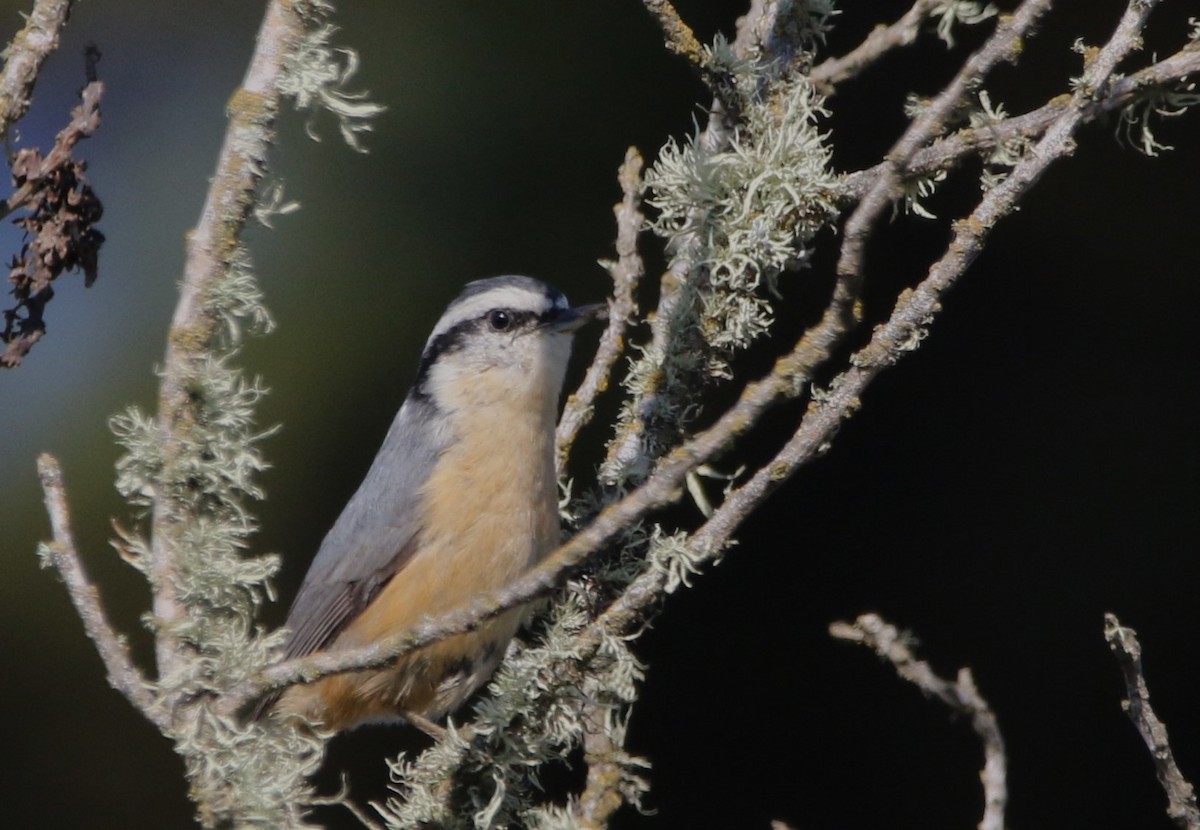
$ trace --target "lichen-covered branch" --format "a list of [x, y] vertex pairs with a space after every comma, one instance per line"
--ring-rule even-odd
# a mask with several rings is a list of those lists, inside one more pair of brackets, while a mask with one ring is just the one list
[[953, 711], [967, 715], [982, 744], [984, 755], [984, 766], [980, 776], [984, 791], [984, 811], [978, 830], [1004, 830], [1008, 796], [1006, 750], [996, 717], [987, 701], [979, 694], [969, 668], [960, 669], [954, 682], [937, 675], [928, 663], [916, 657], [912, 649], [913, 638], [874, 614], [864, 614], [851, 623], [837, 622], [830, 626], [831, 636], [868, 647], [881, 657], [891, 663], [899, 676], [920, 688], [923, 693], [940, 701]]
[[161, 450], [160, 488], [152, 494], [153, 518], [152, 541], [148, 573], [154, 590], [153, 611], [157, 624], [156, 653], [160, 675], [168, 675], [189, 656], [175, 628], [186, 613], [179, 595], [177, 549], [192, 512], [187, 468], [194, 449], [189, 433], [200, 417], [201, 408], [195, 396], [196, 378], [201, 375], [221, 326], [210, 301], [219, 281], [226, 275], [239, 247], [239, 237], [255, 202], [255, 190], [264, 171], [281, 97], [279, 86], [285, 57], [296, 52], [304, 34], [304, 20], [294, 3], [277, 0], [269, 4], [251, 63], [242, 84], [229, 101], [229, 124], [199, 222], [189, 235], [187, 259], [179, 298], [168, 335], [158, 403], [157, 429]]
[[669, 0], [643, 0], [644, 6], [659, 24], [663, 32], [665, 45], [669, 51], [684, 58], [697, 72], [704, 73], [706, 61], [705, 51], [689, 26], [685, 23]]
[[1194, 789], [1177, 765], [1165, 726], [1155, 713], [1150, 703], [1149, 693], [1142, 666], [1142, 650], [1135, 631], [1122, 625], [1116, 615], [1107, 612], [1104, 619], [1104, 636], [1122, 671], [1128, 696], [1123, 703], [1123, 708], [1143, 739], [1153, 761], [1157, 777], [1168, 799], [1167, 815], [1183, 830], [1200, 830], [1200, 814]]
[[811, 237], [831, 220], [837, 180], [828, 169], [829, 154], [816, 122], [823, 110], [807, 79], [798, 72], [825, 27], [825, 15], [806, 4], [755, 2], [739, 22], [734, 43], [714, 42], [710, 66], [723, 80], [715, 89], [705, 130], [683, 144], [669, 143], [647, 175], [648, 203], [660, 212], [651, 229], [665, 238], [670, 264], [661, 279], [657, 307], [649, 322], [650, 340], [626, 377], [627, 396], [600, 475], [606, 484], [618, 486], [642, 481], [657, 458], [680, 440], [699, 411], [699, 392], [716, 379], [728, 377], [729, 357], [766, 332], [771, 317], [759, 289], [774, 290], [779, 273], [804, 267]]
[[38, 0], [26, 19], [26, 24], [7, 46], [3, 69], [0, 73], [0, 135], [7, 136], [11, 127], [25, 115], [30, 105], [35, 84], [42, 65], [50, 53], [57, 49], [61, 34], [75, 0]]
[[[137, 704], [168, 738], [184, 761], [200, 824], [205, 827], [303, 828], [313, 792], [307, 779], [321, 763], [325, 737], [287, 723], [247, 724], [222, 704], [226, 690], [255, 675], [281, 643], [281, 633], [263, 633], [254, 621], [279, 563], [278, 556], [248, 555], [249, 539], [257, 528], [246, 503], [261, 495], [255, 476], [266, 464], [256, 444], [267, 433], [255, 427], [254, 410], [264, 391], [258, 381], [247, 379], [234, 362], [244, 333], [272, 326], [240, 236], [258, 206], [257, 186], [264, 175], [276, 117], [284, 98], [333, 112], [347, 141], [354, 145], [378, 107], [340, 88], [355, 68], [354, 52], [330, 46], [329, 3], [322, 0], [270, 1], [243, 84], [230, 99], [228, 128], [199, 222], [188, 238], [188, 254], [178, 302], [169, 332], [156, 417], [147, 417], [133, 406], [110, 421], [125, 451], [117, 464], [119, 490], [133, 506], [151, 513], [150, 534], [119, 528], [121, 557], [148, 576], [152, 593], [152, 614], [147, 617], [156, 637], [157, 679], [144, 685]], [[79, 609], [87, 624], [97, 614], [97, 604]], [[112, 644], [99, 637], [102, 653]]]

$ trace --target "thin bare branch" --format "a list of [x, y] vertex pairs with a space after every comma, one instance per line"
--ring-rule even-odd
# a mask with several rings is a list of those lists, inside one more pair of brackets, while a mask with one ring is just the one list
[[809, 77], [821, 95], [830, 96], [834, 94], [837, 84], [856, 76], [880, 59], [891, 50], [911, 45], [919, 35], [921, 25], [942, 0], [916, 0], [912, 7], [897, 21], [887, 26], [879, 25], [855, 48], [843, 56], [829, 58], [813, 68]]
[[104, 664], [110, 685], [122, 694], [153, 723], [162, 728], [169, 726], [169, 720], [158, 704], [145, 678], [134, 664], [124, 639], [115, 632], [104, 613], [97, 588], [91, 583], [82, 564], [74, 539], [61, 468], [57, 460], [48, 453], [38, 457], [38, 472], [51, 525], [53, 541], [46, 545], [49, 555], [49, 562], [58, 572], [88, 636], [93, 642]]
[[[199, 222], [188, 238], [188, 252], [179, 299], [170, 328], [159, 396], [158, 421], [161, 439], [164, 478], [170, 480], [187, 451], [185, 433], [197, 416], [197, 403], [189, 393], [189, 381], [203, 364], [220, 324], [205, 305], [205, 298], [228, 268], [242, 230], [253, 209], [255, 188], [263, 174], [280, 100], [278, 82], [284, 70], [283, 61], [294, 53], [305, 26], [296, 5], [286, 0], [273, 0], [268, 7], [242, 87], [235, 92], [228, 107], [230, 120]], [[153, 613], [159, 622], [156, 653], [160, 677], [187, 658], [170, 625], [184, 614], [175, 587], [173, 552], [187, 514], [186, 508], [173, 492], [155, 493], [150, 576], [154, 592]]]
[[616, 249], [618, 260], [605, 263], [614, 284], [614, 298], [610, 305], [607, 326], [600, 339], [596, 354], [576, 392], [567, 399], [557, 430], [556, 440], [557, 474], [562, 478], [571, 449], [580, 430], [592, 419], [595, 398], [607, 388], [613, 367], [625, 348], [627, 329], [638, 313], [636, 290], [644, 271], [643, 262], [638, 252], [637, 239], [645, 221], [640, 209], [643, 186], [641, 174], [644, 162], [636, 147], [629, 147], [617, 176], [624, 197], [614, 207], [617, 225]]
[[75, 0], [37, 0], [22, 29], [7, 47], [3, 69], [0, 73], [0, 135], [6, 135], [12, 126], [28, 112], [37, 78], [43, 63], [49, 54], [58, 48], [61, 33], [69, 16]]
[[1007, 802], [1006, 761], [1005, 745], [995, 715], [987, 702], [978, 692], [969, 669], [962, 668], [953, 682], [938, 676], [926, 662], [916, 657], [911, 648], [914, 638], [874, 614], [866, 614], [857, 618], [854, 623], [837, 622], [830, 626], [830, 634], [836, 638], [867, 646], [893, 665], [899, 676], [920, 688], [926, 695], [936, 698], [954, 711], [968, 715], [982, 744], [985, 762], [980, 776], [984, 791], [984, 812], [978, 830], [1005, 830], [1004, 816]]
[[1142, 666], [1142, 650], [1135, 630], [1122, 626], [1115, 614], [1105, 613], [1104, 632], [1105, 639], [1116, 658], [1124, 677], [1128, 698], [1122, 702], [1122, 707], [1142, 737], [1152, 758], [1158, 779], [1168, 798], [1167, 814], [1182, 830], [1200, 830], [1200, 812], [1192, 784], [1186, 779], [1175, 760], [1165, 725], [1158, 718], [1150, 704], [1149, 693]]

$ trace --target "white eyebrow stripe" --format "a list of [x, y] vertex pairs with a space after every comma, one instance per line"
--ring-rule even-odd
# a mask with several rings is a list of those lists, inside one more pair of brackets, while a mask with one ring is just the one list
[[463, 321], [473, 319], [494, 308], [505, 308], [541, 314], [550, 307], [546, 296], [517, 286], [500, 286], [480, 294], [472, 296], [451, 306], [437, 323], [431, 335], [431, 340]]

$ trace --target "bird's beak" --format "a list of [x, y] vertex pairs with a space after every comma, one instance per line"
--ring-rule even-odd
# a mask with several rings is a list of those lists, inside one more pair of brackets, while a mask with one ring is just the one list
[[593, 304], [565, 309], [557, 314], [552, 320], [548, 321], [546, 325], [550, 330], [560, 333], [571, 333], [592, 320], [597, 319], [607, 319], [608, 313], [608, 304]]

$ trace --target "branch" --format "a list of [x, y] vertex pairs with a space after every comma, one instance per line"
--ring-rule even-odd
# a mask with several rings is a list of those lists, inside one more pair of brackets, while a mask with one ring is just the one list
[[945, 126], [970, 89], [978, 85], [997, 64], [1012, 58], [1018, 53], [1025, 37], [1051, 4], [1051, 0], [1025, 0], [1011, 17], [1003, 19], [987, 42], [969, 58], [950, 84], [922, 111], [888, 153], [880, 174], [843, 227], [844, 238], [837, 266], [838, 281], [831, 310], [843, 316], [845, 323], [856, 322], [860, 313], [856, 302], [863, 277], [863, 254], [867, 240], [884, 211], [902, 194], [901, 183], [905, 169], [914, 155], [931, 140], [945, 130]]
[[1007, 764], [1004, 742], [994, 713], [975, 687], [970, 670], [962, 667], [954, 683], [939, 677], [926, 662], [917, 658], [910, 648], [913, 638], [906, 633], [902, 633], [875, 614], [866, 614], [857, 618], [853, 624], [838, 622], [830, 625], [830, 633], [833, 637], [869, 647], [881, 657], [892, 663], [900, 677], [914, 684], [926, 694], [939, 700], [954, 711], [970, 716], [973, 728], [981, 740], [985, 761], [980, 777], [983, 785], [985, 806], [978, 830], [1005, 830], [1004, 816], [1007, 800], [1006, 768]]
[[[703, 277], [702, 252], [705, 241], [696, 229], [703, 226], [703, 211], [697, 208], [692, 214], [691, 230], [675, 234], [669, 247], [670, 263], [660, 280], [660, 294], [655, 312], [649, 319], [650, 341], [644, 352], [648, 355], [658, 355], [656, 371], [632, 402], [632, 417], [610, 442], [604, 466], [615, 483], [640, 480], [649, 464], [655, 462], [662, 451], [656, 445], [652, 415], [663, 406], [665, 372], [662, 365], [670, 351], [669, 346], [681, 320], [694, 313], [686, 287]], [[754, 60], [761, 73], [760, 93], [767, 88], [768, 81], [777, 79], [792, 69], [792, 57], [797, 48], [780, 29], [788, 28], [778, 24], [785, 4], [763, 0], [752, 0], [749, 11], [737, 20], [737, 36], [732, 44], [734, 53], [741, 60]], [[735, 134], [735, 120], [720, 95], [714, 94], [706, 126], [695, 143], [705, 154], [715, 154], [728, 148]], [[714, 92], [722, 88], [721, 84], [712, 83]], [[735, 102], [735, 110], [744, 102]]]
[[38, 460], [38, 471], [51, 524], [53, 541], [45, 545], [49, 562], [59, 573], [88, 636], [94, 643], [105, 667], [110, 685], [121, 693], [152, 722], [164, 730], [169, 726], [169, 719], [159, 706], [144, 677], [134, 664], [124, 639], [115, 633], [104, 612], [97, 589], [89, 580], [81, 562], [73, 535], [61, 469], [57, 460], [49, 454], [42, 454]]
[[[1070, 98], [1059, 96], [1039, 108], [1018, 116], [1012, 116], [982, 127], [965, 128], [938, 140], [914, 154], [904, 170], [904, 178], [917, 178], [950, 169], [969, 156], [986, 154], [1008, 142], [1040, 139], [1050, 125], [1077, 104]], [[1188, 45], [1175, 54], [1127, 76], [1115, 79], [1081, 108], [1082, 120], [1088, 123], [1184, 84], [1190, 76], [1200, 73], [1200, 47]], [[847, 175], [844, 181], [847, 197], [860, 200], [883, 174], [889, 162], [883, 162], [875, 166]]]
[[694, 70], [703, 77], [707, 71], [705, 51], [689, 26], [685, 23], [669, 0], [643, 0], [644, 7], [655, 17], [662, 30], [666, 47], [671, 52], [684, 58]]
[[911, 8], [896, 22], [888, 26], [877, 25], [861, 44], [843, 56], [830, 58], [813, 68], [809, 78], [822, 95], [829, 96], [834, 95], [836, 85], [856, 76], [893, 49], [911, 45], [919, 35], [921, 25], [943, 0], [916, 0]]
[[[0, 206], [0, 220], [21, 208], [30, 212], [13, 222], [24, 229], [26, 240], [10, 264], [9, 280], [17, 304], [3, 311], [3, 328], [0, 339], [8, 345], [0, 355], [0, 367], [16, 368], [45, 333], [44, 310], [54, 293], [51, 284], [63, 271], [82, 269], [85, 286], [90, 286], [97, 276], [97, 258], [105, 237], [93, 226], [102, 216], [103, 208], [84, 175], [85, 164], [72, 158], [77, 142], [91, 136], [100, 126], [100, 104], [104, 91], [104, 83], [93, 79], [80, 91], [80, 104], [72, 109], [70, 122], [57, 134], [54, 145], [44, 158], [35, 147], [18, 151], [11, 165], [15, 191]], [[95, 58], [89, 53], [89, 77], [95, 75], [91, 68]]]
[[37, 0], [22, 29], [7, 47], [3, 69], [0, 73], [0, 135], [7, 135], [12, 126], [26, 114], [30, 104], [34, 87], [43, 62], [59, 45], [59, 39], [75, 0]]
[[189, 383], [205, 361], [220, 324], [205, 301], [213, 286], [228, 269], [243, 228], [252, 211], [256, 186], [262, 175], [281, 96], [278, 86], [286, 59], [294, 54], [305, 26], [298, 8], [289, 0], [271, 0], [242, 87], [234, 93], [228, 106], [230, 121], [199, 222], [188, 238], [188, 252], [179, 299], [170, 328], [159, 396], [158, 423], [162, 453], [162, 481], [169, 484], [153, 493], [153, 540], [149, 573], [154, 593], [152, 610], [159, 623], [155, 647], [160, 677], [187, 659], [171, 626], [185, 613], [177, 594], [174, 550], [189, 509], [181, 496], [168, 485], [185, 476], [178, 470], [188, 453], [187, 431], [197, 418], [198, 404], [190, 395]]
[[587, 766], [586, 785], [579, 798], [575, 811], [580, 826], [586, 830], [605, 830], [612, 815], [625, 801], [620, 788], [624, 779], [623, 770], [618, 758], [620, 749], [611, 736], [604, 705], [590, 700], [582, 703], [583, 739], [584, 760]]
[[588, 525], [531, 570], [498, 591], [478, 595], [467, 605], [374, 644], [340, 651], [321, 652], [277, 663], [264, 670], [258, 683], [244, 684], [230, 691], [229, 705], [235, 709], [257, 695], [298, 683], [310, 683], [329, 675], [387, 666], [406, 654], [452, 635], [471, 631], [503, 612], [552, 592], [573, 571], [640, 519], [675, 502], [688, 474], [752, 429], [770, 408], [805, 385], [812, 371], [830, 355], [823, 338], [804, 335], [792, 352], [778, 360], [771, 374], [747, 385], [738, 401], [711, 426], [665, 456], [643, 484], [623, 498], [605, 507]]
[[643, 263], [637, 248], [637, 238], [643, 226], [644, 217], [640, 210], [643, 185], [641, 175], [643, 159], [635, 147], [629, 147], [618, 175], [623, 197], [614, 207], [617, 223], [616, 249], [618, 260], [605, 263], [614, 284], [614, 299], [609, 308], [608, 324], [600, 339], [596, 354], [579, 388], [566, 402], [556, 433], [557, 476], [563, 478], [570, 451], [579, 432], [594, 416], [593, 404], [598, 394], [607, 388], [613, 367], [624, 350], [627, 328], [637, 314], [636, 288], [644, 272]]
[[1167, 815], [1183, 830], [1200, 830], [1200, 811], [1193, 788], [1177, 766], [1169, 741], [1165, 725], [1159, 720], [1150, 704], [1148, 687], [1146, 683], [1141, 662], [1142, 650], [1134, 629], [1123, 627], [1115, 614], [1105, 613], [1104, 632], [1105, 639], [1116, 658], [1124, 677], [1128, 698], [1122, 702], [1122, 707], [1139, 732], [1151, 755], [1159, 782], [1168, 797]]

